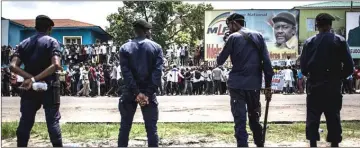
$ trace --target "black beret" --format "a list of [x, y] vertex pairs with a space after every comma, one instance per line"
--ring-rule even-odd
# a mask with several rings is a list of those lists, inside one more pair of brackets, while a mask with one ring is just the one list
[[48, 17], [49, 16], [43, 15], [38, 15], [36, 18], [35, 22], [37, 22], [45, 20], [45, 21], [49, 21], [50, 25], [53, 26], [54, 26], [54, 24], [53, 20]]
[[147, 29], [151, 29], [152, 27], [152, 25], [146, 21], [142, 19], [138, 19], [140, 20], [136, 20], [133, 24], [133, 27], [141, 27]]
[[237, 13], [235, 13], [231, 14], [226, 20], [226, 24], [227, 23], [230, 21], [239, 20], [243, 20], [246, 18], [242, 15]]
[[321, 13], [317, 15], [315, 20], [317, 21], [315, 22], [330, 22], [335, 20], [335, 18], [329, 14], [327, 13]]
[[296, 25], [296, 20], [294, 15], [288, 12], [282, 12], [278, 14], [273, 18], [272, 19], [274, 23], [281, 21], [289, 23], [293, 25]]

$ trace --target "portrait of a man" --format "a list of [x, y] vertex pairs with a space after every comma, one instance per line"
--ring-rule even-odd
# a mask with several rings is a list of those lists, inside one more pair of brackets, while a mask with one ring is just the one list
[[294, 15], [288, 12], [282, 12], [278, 14], [273, 18], [272, 17], [274, 34], [276, 41], [275, 46], [279, 49], [286, 49], [298, 51], [298, 40], [296, 35], [297, 29], [297, 23], [296, 19]]
[[349, 31], [348, 38], [348, 42], [349, 46], [358, 47], [360, 46], [360, 14], [358, 18], [357, 17], [358, 21], [358, 27], [354, 28]]

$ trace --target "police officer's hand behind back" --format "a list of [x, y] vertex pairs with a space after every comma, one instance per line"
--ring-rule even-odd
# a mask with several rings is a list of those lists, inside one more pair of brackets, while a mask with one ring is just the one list
[[139, 93], [136, 98], [136, 102], [140, 104], [140, 106], [144, 106], [148, 104], [149, 104], [148, 97], [143, 94], [144, 93]]
[[26, 90], [27, 90], [31, 89], [32, 85], [32, 80], [31, 79], [28, 79], [24, 80], [24, 81], [19, 87], [19, 89]]
[[269, 88], [265, 88], [264, 92], [265, 94], [265, 100], [267, 101], [271, 101], [272, 96], [271, 87], [267, 87]]

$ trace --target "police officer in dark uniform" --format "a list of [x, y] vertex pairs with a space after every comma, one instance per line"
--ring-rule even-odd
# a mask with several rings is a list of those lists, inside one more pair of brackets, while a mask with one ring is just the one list
[[[30, 137], [30, 132], [35, 121], [36, 112], [40, 109], [42, 105], [45, 110], [46, 121], [51, 142], [54, 147], [62, 147], [62, 139], [59, 121], [61, 117], [59, 112], [60, 102], [59, 85], [55, 87], [52, 85], [59, 84], [55, 71], [62, 69], [60, 62], [60, 47], [57, 40], [49, 36], [53, 26], [54, 26], [54, 22], [48, 17], [44, 15], [40, 15], [36, 17], [35, 27], [37, 31], [36, 35], [30, 37], [21, 42], [18, 47], [12, 58], [11, 65], [10, 67], [13, 72], [21, 76], [25, 79], [21, 86], [23, 88], [23, 92], [21, 95], [21, 106], [20, 108], [21, 116], [18, 128], [16, 133], [17, 135], [17, 147], [25, 147], [28, 145], [28, 141]], [[32, 84], [36, 82], [45, 82], [48, 86], [46, 90], [36, 90], [32, 89]], [[24, 71], [19, 66], [24, 63]]]
[[349, 47], [345, 39], [341, 36], [330, 32], [334, 18], [330, 15], [326, 13], [321, 13], [316, 16], [316, 27], [320, 30], [318, 34], [310, 38], [305, 41], [300, 61], [302, 74], [308, 77], [307, 86], [307, 108], [306, 131], [306, 137], [310, 142], [310, 147], [316, 147], [320, 137], [318, 130], [319, 128], [321, 113], [325, 114], [328, 132], [327, 141], [330, 142], [332, 147], [338, 147], [340, 142], [342, 141], [342, 132], [340, 116], [340, 111], [342, 107], [341, 80], [347, 77], [353, 73], [353, 62], [350, 54]]
[[231, 99], [230, 106], [231, 104], [231, 111], [233, 115], [235, 124], [235, 139], [236, 137], [238, 147], [248, 147], [248, 134], [246, 130], [246, 123], [247, 119], [246, 114], [248, 112], [250, 128], [252, 130], [254, 142], [258, 147], [263, 147], [264, 143], [263, 139], [262, 128], [259, 121], [261, 113], [260, 96], [260, 91], [262, 83], [262, 71], [265, 75], [266, 97], [270, 102], [271, 96], [271, 82], [273, 74], [273, 69], [272, 69], [268, 51], [263, 37], [260, 33], [250, 30], [244, 27], [245, 21], [245, 16], [235, 13], [228, 17], [226, 21], [231, 35], [226, 40], [225, 46], [217, 58], [217, 65], [223, 65], [230, 55], [233, 67], [229, 75], [228, 86]]
[[158, 88], [161, 87], [161, 79], [163, 63], [163, 55], [161, 46], [150, 39], [150, 30], [153, 26], [144, 20], [137, 20], [133, 25], [135, 31], [136, 37], [132, 40], [124, 44], [120, 49], [120, 63], [121, 69], [124, 79], [123, 93], [119, 101], [119, 109], [121, 116], [121, 120], [118, 141], [118, 147], [127, 147], [128, 145], [129, 135], [138, 102], [140, 104], [146, 129], [149, 147], [158, 147], [157, 121], [158, 119], [158, 103], [155, 94]]

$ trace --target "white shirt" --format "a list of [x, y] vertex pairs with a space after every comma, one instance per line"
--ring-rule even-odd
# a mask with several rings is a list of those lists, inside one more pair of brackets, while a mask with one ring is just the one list
[[116, 46], [113, 46], [112, 49], [112, 51], [110, 52], [115, 53], [116, 51]]
[[204, 71], [202, 71], [201, 74], [200, 81], [205, 81], [205, 77], [207, 77], [207, 73]]
[[120, 64], [117, 68], [117, 80], [121, 79], [121, 69]]
[[80, 74], [80, 78], [78, 79], [83, 80], [84, 70], [84, 68], [82, 67], [79, 68]]
[[225, 70], [221, 72], [221, 82], [226, 82], [227, 80], [227, 76], [226, 78], [227, 71]]
[[89, 47], [85, 47], [86, 54], [90, 54], [90, 52]]
[[94, 49], [95, 54], [99, 54], [99, 47], [96, 46]]
[[110, 75], [111, 79], [117, 79], [117, 68], [118, 67], [114, 66], [112, 67], [112, 71]]
[[206, 72], [207, 76], [207, 79], [206, 80], [210, 82], [212, 81], [212, 71], [211, 70], [207, 70]]
[[178, 82], [178, 78], [180, 74], [181, 75], [179, 71], [177, 71], [179, 70], [175, 68], [170, 71], [171, 77], [171, 82], [176, 82], [177, 83]]
[[80, 47], [77, 47], [76, 49], [76, 53], [80, 53]]
[[293, 81], [293, 73], [291, 69], [285, 69], [284, 72], [284, 77], [285, 81]]
[[163, 77], [165, 76], [163, 70], [162, 73], [161, 82], [163, 85], [164, 81]]
[[83, 80], [88, 80], [88, 77], [89, 71], [85, 70], [82, 71], [82, 76], [81, 76]]
[[181, 56], [185, 56], [185, 48], [181, 48], [180, 56], [181, 54]]
[[166, 58], [163, 58], [165, 68], [166, 67], [168, 67], [168, 62]]
[[181, 49], [179, 49], [178, 51], [177, 49], [176, 56], [176, 57], [180, 57]]
[[106, 48], [105, 44], [104, 46], [103, 44], [100, 48], [102, 52], [102, 54], [106, 54], [107, 53]]
[[291, 60], [289, 59], [287, 60], [286, 61], [286, 66], [291, 66]]
[[170, 82], [171, 82], [172, 78], [171, 71], [168, 71], [166, 77], [167, 77], [167, 81]]

